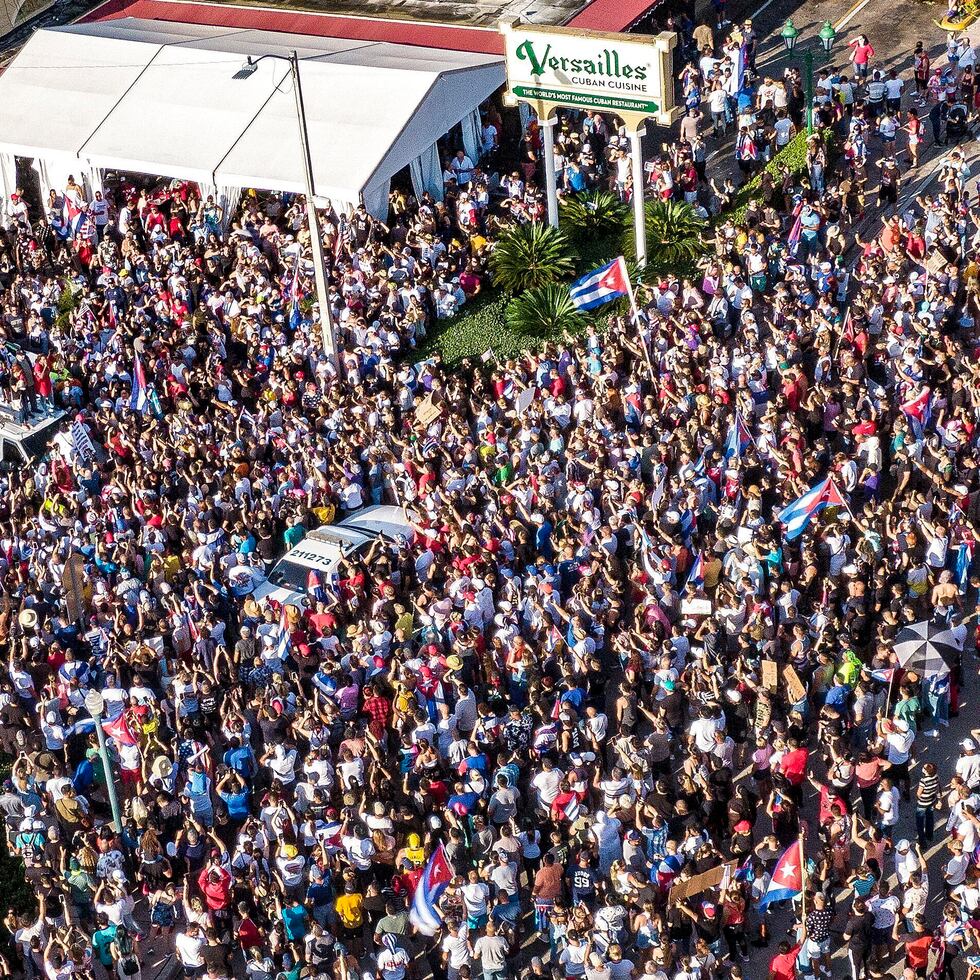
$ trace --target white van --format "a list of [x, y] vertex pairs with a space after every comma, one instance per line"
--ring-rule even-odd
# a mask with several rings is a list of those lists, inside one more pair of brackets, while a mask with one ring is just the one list
[[343, 558], [365, 552], [378, 537], [394, 542], [401, 536], [410, 537], [413, 532], [409, 513], [397, 506], [377, 505], [360, 510], [335, 525], [323, 526], [313, 531], [275, 563], [264, 580], [251, 593], [257, 601], [271, 599], [277, 602], [305, 606], [307, 601], [307, 586], [311, 569], [318, 571], [323, 585], [327, 584]]

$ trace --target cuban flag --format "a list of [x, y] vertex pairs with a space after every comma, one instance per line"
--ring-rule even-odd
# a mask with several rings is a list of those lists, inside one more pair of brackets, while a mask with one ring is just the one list
[[685, 542], [689, 541], [695, 529], [695, 518], [693, 512], [686, 507], [685, 510], [681, 513], [679, 527]]
[[787, 540], [793, 540], [801, 534], [815, 515], [827, 506], [838, 506], [847, 508], [847, 503], [831, 478], [826, 479], [792, 502], [778, 514], [778, 519], [785, 527], [784, 535]]
[[648, 532], [642, 526], [638, 526], [641, 544], [640, 551], [640, 555], [644, 570], [649, 579], [653, 579], [656, 575], [657, 570], [651, 558], [651, 554], [653, 551], [653, 543], [649, 536]]
[[343, 850], [342, 835], [342, 825], [339, 821], [333, 820], [325, 823], [317, 829], [316, 834], [321, 844], [331, 856]]
[[703, 563], [701, 553], [699, 552], [688, 576], [686, 584], [687, 588], [701, 589], [704, 585]]
[[745, 859], [745, 861], [734, 870], [733, 877], [734, 881], [739, 882], [751, 883], [756, 879], [752, 865], [752, 859], [751, 855]]
[[194, 619], [190, 605], [185, 601], [183, 604], [183, 625], [192, 641], [195, 643], [201, 639], [201, 634]]
[[132, 376], [132, 389], [130, 401], [130, 408], [141, 413], [145, 413], [149, 405], [149, 394], [144, 370], [140, 357], [135, 355]]
[[744, 42], [740, 44], [736, 57], [736, 60], [734, 77], [736, 85], [735, 95], [741, 92], [746, 85], [746, 80], [745, 75], [747, 64], [747, 44]]
[[124, 714], [112, 720], [107, 720], [102, 723], [103, 732], [117, 743], [118, 746], [133, 746], [137, 744], [137, 740], [130, 728]]
[[299, 251], [297, 251], [294, 263], [293, 275], [291, 284], [289, 288], [289, 294], [291, 302], [289, 321], [289, 325], [292, 330], [298, 329], [302, 322], [299, 303], [300, 299], [299, 270], [300, 264]]
[[668, 891], [682, 868], [682, 859], [677, 854], [668, 854], [663, 857], [657, 866], [653, 871], [652, 877], [659, 888], [663, 891]]
[[65, 194], [63, 200], [62, 220], [67, 237], [73, 237], [79, 233], [85, 219], [85, 211], [74, 202], [69, 194]]
[[184, 626], [192, 642], [195, 643], [199, 641], [201, 637], [200, 632], [195, 622], [189, 613], [185, 612], [183, 617], [184, 621]]
[[316, 568], [310, 568], [307, 578], [307, 592], [312, 596], [315, 601], [326, 601], [326, 593], [323, 585], [321, 573]]
[[429, 937], [434, 936], [442, 926], [442, 918], [436, 905], [437, 901], [455, 875], [454, 869], [446, 855], [444, 846], [441, 842], [430, 858], [415, 890], [410, 911], [410, 921], [419, 933]]
[[786, 849], [778, 860], [767, 888], [759, 903], [759, 911], [763, 912], [771, 902], [795, 898], [801, 894], [803, 889], [803, 857], [800, 842], [796, 841]]
[[969, 582], [969, 574], [973, 558], [973, 541], [965, 541], [958, 546], [955, 570], [955, 575], [959, 588], [960, 594], [966, 594]]
[[914, 397], [902, 403], [902, 410], [911, 422], [918, 422], [922, 429], [929, 425], [929, 420], [932, 416], [932, 394], [928, 385]]
[[726, 442], [723, 456], [726, 462], [733, 458], [739, 459], [752, 444], [753, 440], [750, 431], [742, 419], [740, 412], [736, 412], [735, 419], [730, 429]]
[[609, 302], [631, 294], [631, 290], [625, 260], [621, 255], [611, 262], [584, 276], [571, 285], [570, 290], [571, 300], [576, 307], [583, 310], [593, 310]]
[[288, 619], [286, 603], [284, 603], [281, 608], [279, 626], [279, 630], [276, 650], [276, 654], [279, 660], [284, 661], [288, 655], [291, 647], [291, 636]]
[[895, 673], [895, 668], [883, 668], [881, 669], [873, 670], [870, 675], [872, 679], [880, 683], [890, 683]]

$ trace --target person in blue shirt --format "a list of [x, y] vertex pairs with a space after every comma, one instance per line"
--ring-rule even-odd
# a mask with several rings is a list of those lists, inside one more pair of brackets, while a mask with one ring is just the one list
[[284, 926], [287, 939], [291, 942], [302, 942], [306, 935], [309, 925], [309, 917], [306, 909], [301, 903], [299, 897], [293, 897], [285, 907], [277, 895], [276, 901], [277, 907]]
[[315, 865], [310, 867], [310, 876], [311, 882], [308, 888], [306, 897], [313, 919], [326, 929], [328, 924], [334, 896], [332, 880], [332, 874], [329, 868], [322, 871]]
[[580, 716], [585, 699], [585, 692], [581, 689], [575, 686], [571, 679], [567, 678], [563, 681], [567, 689], [559, 695], [562, 704], [568, 703], [575, 709], [576, 713]]
[[447, 801], [447, 810], [457, 817], [464, 817], [469, 815], [475, 807], [479, 799], [479, 795], [471, 791], [466, 791], [462, 783], [455, 783], [455, 791]]
[[219, 782], [216, 789], [218, 797], [224, 802], [227, 809], [229, 820], [234, 823], [242, 823], [247, 819], [249, 812], [250, 790], [240, 775], [234, 770], [227, 773]]
[[553, 531], [553, 526], [550, 520], [541, 513], [536, 513], [532, 515], [532, 520], [535, 525], [535, 545], [537, 552], [549, 561], [554, 557], [554, 551], [551, 540]]
[[78, 763], [75, 769], [72, 779], [72, 784], [76, 792], [84, 796], [95, 781], [95, 768], [91, 759], [87, 756]]
[[224, 753], [222, 761], [227, 766], [233, 770], [247, 782], [258, 772], [258, 765], [253, 751], [250, 745], [244, 744], [239, 737], [233, 736], [231, 740], [231, 747]]
[[485, 776], [489, 768], [489, 762], [487, 756], [479, 751], [478, 746], [470, 744], [467, 749], [469, 755], [460, 763], [459, 770], [461, 776], [465, 776], [470, 770], [476, 770]]

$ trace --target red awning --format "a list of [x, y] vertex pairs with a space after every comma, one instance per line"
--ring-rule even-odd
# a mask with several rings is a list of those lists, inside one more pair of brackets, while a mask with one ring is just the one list
[[651, 9], [659, 4], [660, 0], [594, 0], [588, 6], [573, 17], [566, 26], [579, 29], [609, 32], [624, 32]]
[[335, 15], [213, 3], [171, 2], [167, 0], [108, 0], [80, 19], [83, 23], [128, 17], [165, 21], [261, 30], [357, 40], [380, 41], [431, 48], [498, 55], [504, 54], [503, 39], [495, 29]]

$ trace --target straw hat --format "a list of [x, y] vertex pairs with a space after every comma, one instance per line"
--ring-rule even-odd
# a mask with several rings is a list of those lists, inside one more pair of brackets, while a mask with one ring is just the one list
[[18, 615], [18, 621], [23, 629], [30, 630], [36, 628], [38, 621], [38, 616], [35, 610], [31, 608], [26, 608]]
[[158, 778], [164, 780], [169, 778], [173, 771], [173, 764], [169, 758], [163, 755], [159, 755], [153, 762], [151, 768], [152, 774]]

